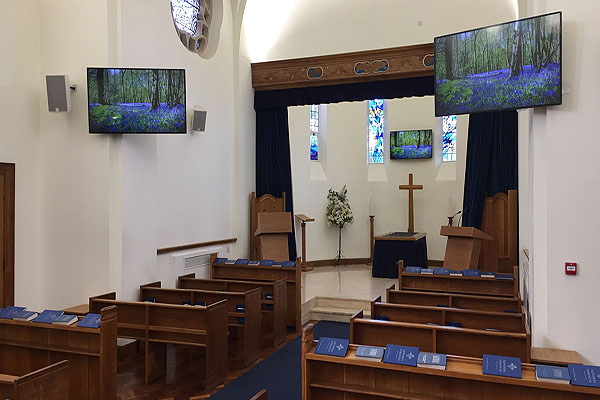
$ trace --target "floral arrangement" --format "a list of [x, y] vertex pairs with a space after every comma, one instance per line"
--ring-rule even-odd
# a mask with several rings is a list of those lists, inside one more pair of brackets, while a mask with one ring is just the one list
[[347, 197], [347, 190], [345, 184], [341, 191], [337, 192], [330, 188], [327, 196], [328, 202], [326, 209], [326, 216], [328, 225], [332, 224], [336, 226], [341, 230], [345, 224], [353, 223], [353, 217]]

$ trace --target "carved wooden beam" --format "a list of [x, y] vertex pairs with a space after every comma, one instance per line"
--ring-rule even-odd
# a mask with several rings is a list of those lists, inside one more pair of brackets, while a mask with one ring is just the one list
[[285, 60], [257, 63], [252, 63], [252, 86], [257, 91], [353, 83], [403, 78], [425, 76], [434, 76], [434, 52], [433, 43], [382, 49]]

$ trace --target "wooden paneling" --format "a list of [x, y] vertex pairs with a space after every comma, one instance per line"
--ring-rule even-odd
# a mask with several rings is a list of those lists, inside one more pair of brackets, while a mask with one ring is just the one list
[[25, 400], [63, 400], [69, 397], [69, 362], [64, 360], [48, 366], [31, 372], [22, 376], [16, 376], [0, 374], [0, 398], [4, 399]]
[[14, 305], [14, 275], [15, 211], [15, 164], [0, 163], [0, 264], [0, 307], [5, 307], [9, 305]]
[[256, 91], [316, 86], [334, 85], [425, 76], [433, 76], [434, 72], [433, 63], [433, 43], [356, 52], [258, 63], [252, 63], [252, 86]]
[[535, 376], [535, 365], [522, 363], [522, 379], [518, 379], [484, 375], [482, 371], [482, 359], [449, 355], [446, 370], [413, 367], [382, 363], [359, 359], [355, 356], [357, 345], [351, 344], [345, 357], [333, 357], [314, 354], [315, 347], [313, 325], [305, 327], [302, 337], [302, 400], [325, 400], [336, 399], [345, 400], [398, 399], [421, 400], [502, 400], [510, 399], [531, 400], [589, 400], [600, 399], [600, 389], [577, 386], [539, 382]]

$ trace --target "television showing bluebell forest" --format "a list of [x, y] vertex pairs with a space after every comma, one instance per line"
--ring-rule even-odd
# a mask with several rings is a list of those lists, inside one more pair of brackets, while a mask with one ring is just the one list
[[432, 157], [432, 130], [409, 130], [405, 131], [390, 131], [390, 159], [426, 159]]
[[561, 67], [561, 12], [550, 14], [436, 38], [434, 42], [435, 50], [435, 98], [436, 116], [441, 116], [494, 110], [513, 109], [562, 104]]
[[186, 133], [185, 71], [177, 69], [127, 69], [87, 68], [89, 133]]

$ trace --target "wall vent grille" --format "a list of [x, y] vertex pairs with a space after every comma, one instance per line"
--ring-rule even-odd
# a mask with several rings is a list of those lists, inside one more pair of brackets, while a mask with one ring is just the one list
[[210, 264], [210, 254], [202, 254], [200, 255], [196, 255], [184, 258], [184, 270], [187, 270], [202, 267], [208, 267]]

